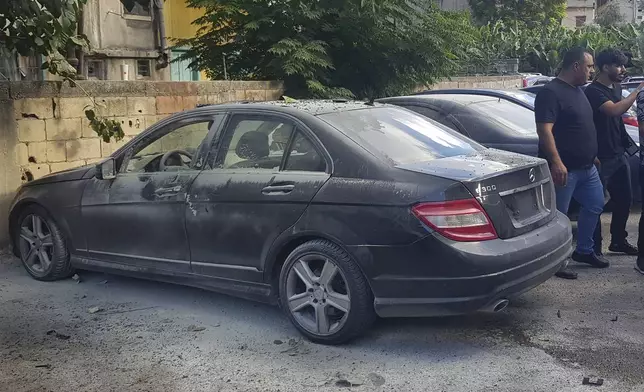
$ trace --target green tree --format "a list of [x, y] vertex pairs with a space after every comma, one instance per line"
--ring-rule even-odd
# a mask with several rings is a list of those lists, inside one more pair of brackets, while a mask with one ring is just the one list
[[323, 2], [311, 0], [188, 0], [190, 6], [203, 8], [206, 15], [194, 22], [202, 27], [195, 38], [180, 41], [177, 45], [192, 48], [182, 57], [191, 59], [194, 67], [205, 70], [211, 77], [259, 80], [278, 79], [285, 81], [288, 94], [293, 96], [373, 98], [390, 94], [404, 93], [442, 77], [450, 76], [459, 70], [468, 48], [473, 44], [474, 31], [465, 13], [443, 13], [433, 3], [421, 0], [328, 0]]
[[616, 3], [612, 2], [607, 4], [597, 11], [597, 15], [594, 22], [603, 27], [608, 27], [617, 25], [621, 24], [625, 22], [624, 17], [621, 12], [619, 7]]
[[566, 13], [566, 0], [469, 0], [469, 4], [474, 18], [479, 24], [485, 24], [499, 20], [516, 21], [522, 22], [531, 27], [547, 24], [560, 24]]

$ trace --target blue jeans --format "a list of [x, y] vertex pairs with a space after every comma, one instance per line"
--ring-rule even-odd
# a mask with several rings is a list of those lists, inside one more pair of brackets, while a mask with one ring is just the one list
[[596, 168], [597, 167], [593, 166], [587, 169], [582, 169], [569, 171], [566, 186], [555, 186], [557, 209], [564, 214], [567, 214], [571, 199], [574, 197], [576, 201], [580, 204], [580, 210], [578, 220], [577, 247], [577, 252], [583, 254], [590, 254], [594, 252], [594, 244], [593, 235], [604, 206], [604, 199], [603, 186]]

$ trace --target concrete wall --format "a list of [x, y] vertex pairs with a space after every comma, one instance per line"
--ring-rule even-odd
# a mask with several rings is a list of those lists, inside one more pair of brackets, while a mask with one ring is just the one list
[[[74, 87], [58, 82], [0, 82], [0, 248], [7, 244], [7, 224], [9, 204], [21, 183], [55, 172], [96, 162], [107, 156], [145, 129], [170, 114], [192, 108], [201, 103], [219, 103], [244, 100], [257, 101], [280, 99], [283, 89], [282, 84], [277, 82], [249, 82], [227, 81], [201, 82], [128, 82], [84, 81]], [[83, 89], [100, 104], [98, 113], [121, 122], [126, 135], [124, 141], [104, 143], [90, 127], [84, 113], [85, 107], [91, 104]]]
[[419, 91], [427, 89], [431, 89], [464, 88], [479, 88], [502, 89], [517, 89], [522, 87], [522, 80], [521, 76], [471, 76], [467, 77], [455, 77], [450, 80], [441, 81], [431, 86], [419, 88]]
[[573, 7], [569, 5], [566, 11], [566, 15], [562, 21], [562, 26], [570, 28], [576, 28], [577, 16], [585, 16], [586, 18], [585, 25], [593, 23], [595, 16], [595, 9], [592, 2], [589, 2], [589, 6], [577, 6]]
[[441, 10], [452, 11], [457, 11], [468, 10], [470, 9], [468, 0], [435, 0], [437, 4]]

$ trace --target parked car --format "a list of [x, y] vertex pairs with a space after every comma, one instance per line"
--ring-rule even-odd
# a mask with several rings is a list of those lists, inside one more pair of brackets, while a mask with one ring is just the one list
[[[378, 102], [395, 104], [415, 111], [459, 131], [461, 133], [489, 147], [536, 156], [538, 151], [538, 137], [534, 120], [534, 104], [535, 94], [525, 90], [463, 89], [429, 90], [409, 97], [384, 98]], [[631, 170], [631, 181], [633, 188], [633, 200], [641, 203], [641, 194], [639, 186], [639, 154], [628, 157]], [[626, 124], [626, 131], [637, 145], [639, 142], [639, 129]], [[578, 207], [573, 200], [570, 211], [575, 212]]]
[[455, 315], [482, 310], [501, 311], [512, 296], [527, 291], [553, 276], [571, 252], [571, 222], [554, 208], [553, 186], [545, 160], [488, 149], [451, 129], [413, 112], [395, 106], [349, 102], [310, 101], [293, 103], [214, 105], [178, 113], [152, 126], [99, 164], [53, 174], [23, 185], [13, 202], [9, 220], [14, 250], [28, 271], [37, 281], [67, 278], [75, 268], [109, 272], [190, 285], [280, 305], [298, 330], [312, 341], [331, 344], [343, 342], [364, 332], [376, 317]]
[[[638, 123], [636, 111], [636, 104], [633, 104], [629, 110], [622, 115], [622, 118], [625, 124], [634, 127], [638, 127]], [[631, 90], [627, 84], [622, 83], [622, 96], [626, 97], [642, 82], [638, 82]], [[533, 86], [521, 89], [524, 91], [532, 93], [536, 95], [543, 85], [533, 85]], [[587, 84], [581, 88], [584, 88], [589, 85]], [[634, 140], [638, 140], [637, 138]]]

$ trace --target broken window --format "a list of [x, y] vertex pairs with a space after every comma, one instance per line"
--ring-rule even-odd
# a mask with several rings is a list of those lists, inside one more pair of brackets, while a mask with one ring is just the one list
[[123, 14], [125, 15], [134, 16], [151, 17], [151, 7], [150, 0], [120, 0], [123, 5]]
[[105, 79], [104, 62], [100, 60], [87, 60], [87, 79], [103, 80]]
[[151, 76], [150, 64], [150, 60], [137, 60], [136, 64], [137, 70], [137, 77], [142, 77], [146, 78]]

